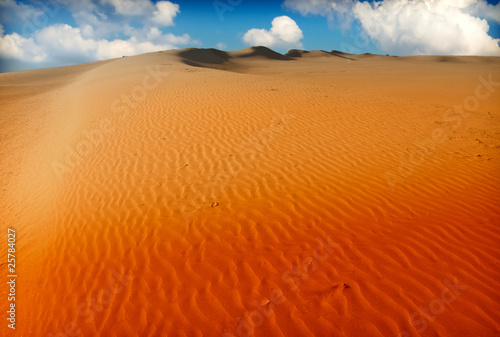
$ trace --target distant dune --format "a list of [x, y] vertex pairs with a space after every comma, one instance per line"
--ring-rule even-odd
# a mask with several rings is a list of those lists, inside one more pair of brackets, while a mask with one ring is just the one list
[[500, 336], [500, 295], [500, 135], [500, 58], [486, 57], [353, 55], [339, 52], [292, 50], [284, 55], [262, 46], [227, 52], [214, 49], [185, 49], [151, 53], [75, 66], [0, 74], [0, 163], [2, 242], [7, 243], [6, 226], [14, 227], [18, 233], [17, 336], [371, 336]]
[[315, 50], [311, 51], [303, 50], [292, 49], [285, 55], [296, 58], [299, 57], [324, 57], [339, 56], [339, 54], [331, 52], [329, 52], [321, 50]]

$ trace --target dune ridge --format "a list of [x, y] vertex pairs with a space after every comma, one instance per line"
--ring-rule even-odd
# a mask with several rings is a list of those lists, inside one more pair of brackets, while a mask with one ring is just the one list
[[[500, 97], [496, 83], [500, 81], [499, 58], [435, 56], [397, 57], [294, 51], [283, 55], [261, 46], [242, 50], [190, 49], [159, 52], [77, 66], [0, 74], [1, 136], [2, 227], [12, 226], [18, 230], [19, 270], [18, 335], [25, 336], [498, 336], [500, 242], [498, 109]], [[476, 109], [453, 110], [475, 102], [471, 97], [477, 97]], [[435, 139], [436, 129], [443, 130], [439, 142]], [[391, 185], [387, 174], [398, 182]], [[6, 230], [0, 236], [6, 242]]]

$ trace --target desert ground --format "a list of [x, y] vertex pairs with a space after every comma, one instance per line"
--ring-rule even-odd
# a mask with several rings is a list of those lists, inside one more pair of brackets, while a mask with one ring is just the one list
[[[500, 336], [500, 57], [424, 56], [403, 57], [294, 50], [284, 55], [260, 46], [237, 51], [225, 52], [213, 49], [189, 49], [158, 52], [74, 66], [0, 74], [0, 207], [2, 266], [2, 335], [7, 336], [120, 336], [402, 336]], [[6, 327], [7, 227], [16, 230], [16, 332]]]

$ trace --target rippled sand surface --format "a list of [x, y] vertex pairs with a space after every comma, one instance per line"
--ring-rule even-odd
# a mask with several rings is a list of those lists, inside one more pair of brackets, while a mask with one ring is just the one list
[[[17, 336], [374, 336], [500, 336], [500, 294], [500, 160], [499, 151], [500, 61], [492, 57], [396, 57], [317, 52], [280, 55], [262, 47], [230, 52], [196, 49], [160, 52], [76, 66], [0, 74], [0, 214], [2, 247], [6, 247], [8, 226], [17, 229]], [[9, 335], [4, 321], [0, 330]]]

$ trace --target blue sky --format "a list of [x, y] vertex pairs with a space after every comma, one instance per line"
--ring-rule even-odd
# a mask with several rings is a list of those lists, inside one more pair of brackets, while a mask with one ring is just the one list
[[309, 0], [252, 1], [248, 0], [162, 1], [140, 0], [0, 0], [0, 72], [76, 64], [158, 50], [193, 47], [235, 50], [254, 45], [264, 45], [283, 53], [292, 48], [306, 49], [339, 50], [354, 53], [373, 53], [397, 55], [432, 54], [469, 55], [500, 55], [500, 6], [496, 0], [385, 0], [371, 1], [349, 0]]

